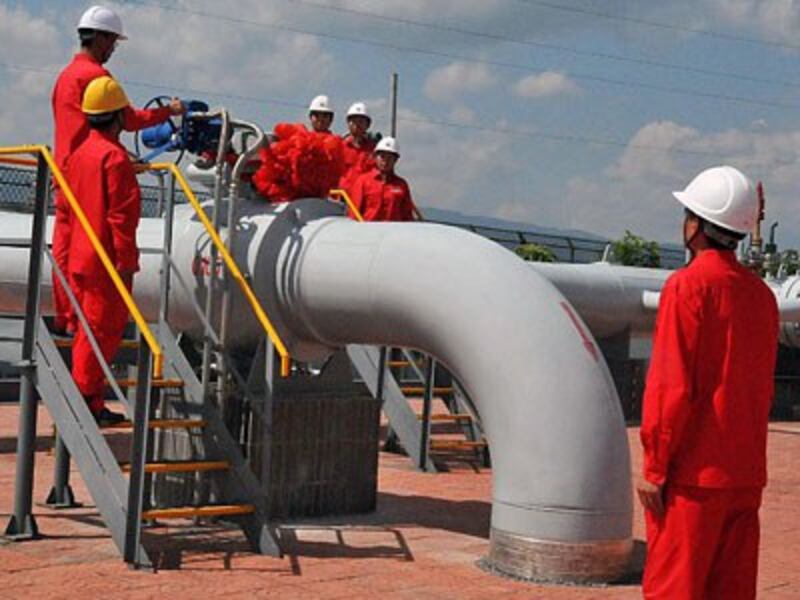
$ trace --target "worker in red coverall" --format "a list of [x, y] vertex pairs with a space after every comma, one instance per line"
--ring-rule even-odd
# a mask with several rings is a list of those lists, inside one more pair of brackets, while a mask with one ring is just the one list
[[758, 277], [739, 263], [734, 252], [738, 243], [757, 223], [758, 202], [753, 183], [738, 170], [725, 166], [705, 170], [684, 191], [673, 193], [686, 209], [683, 236], [693, 260], [670, 277], [661, 291], [651, 364], [645, 391], [641, 435], [643, 450], [643, 477], [637, 484], [637, 493], [645, 509], [648, 553], [643, 580], [643, 597], [650, 599], [691, 600], [755, 599], [759, 548], [759, 509], [766, 480], [766, 442], [778, 338], [778, 313], [774, 294]]
[[[94, 79], [87, 87], [81, 104], [90, 128], [89, 136], [67, 160], [66, 178], [93, 230], [129, 291], [132, 286], [133, 275], [139, 268], [136, 234], [141, 212], [140, 190], [132, 162], [119, 140], [129, 102], [120, 85], [109, 76]], [[107, 362], [111, 360], [118, 350], [129, 315], [128, 309], [82, 226], [71, 212], [72, 228], [69, 249], [70, 282], [90, 328]], [[75, 337], [72, 353], [72, 375], [96, 420], [103, 427], [123, 420], [124, 416], [107, 409], [104, 402], [104, 374], [84, 329], [80, 324]]]
[[371, 170], [375, 164], [373, 155], [376, 143], [368, 134], [371, 123], [371, 118], [364, 102], [355, 102], [349, 109], [347, 113], [347, 122], [349, 133], [344, 138], [344, 173], [339, 182], [339, 187], [351, 194], [353, 185], [360, 175]]
[[[84, 91], [89, 83], [98, 77], [111, 75], [103, 66], [110, 58], [118, 41], [126, 39], [119, 16], [113, 10], [100, 6], [93, 6], [84, 13], [79, 22], [78, 27], [81, 49], [59, 75], [52, 93], [52, 106], [54, 121], [54, 152], [57, 165], [63, 170], [68, 158], [89, 135], [89, 128], [81, 107]], [[56, 215], [52, 244], [52, 251], [57, 264], [63, 273], [68, 273], [68, 253], [71, 233], [69, 207], [61, 192], [57, 190], [55, 196]], [[179, 99], [173, 99], [170, 105], [150, 110], [137, 110], [129, 106], [124, 111], [124, 129], [131, 131], [140, 129], [163, 122], [172, 115], [183, 113], [183, 106]], [[74, 330], [76, 324], [68, 298], [55, 274], [53, 278], [53, 297], [55, 312], [54, 329], [58, 334]]]
[[311, 100], [309, 107], [309, 119], [313, 131], [320, 134], [333, 135], [330, 129], [334, 118], [334, 111], [328, 96], [324, 95], [319, 95]]
[[375, 147], [375, 168], [360, 176], [352, 187], [351, 199], [365, 221], [411, 221], [421, 216], [412, 199], [409, 187], [406, 181], [395, 174], [394, 167], [400, 155], [398, 144], [393, 137], [384, 137]]

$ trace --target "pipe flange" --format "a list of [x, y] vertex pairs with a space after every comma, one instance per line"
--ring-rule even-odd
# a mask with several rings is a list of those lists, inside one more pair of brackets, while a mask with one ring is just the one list
[[630, 565], [633, 543], [631, 539], [568, 543], [527, 537], [492, 528], [490, 538], [490, 549], [485, 565], [498, 573], [526, 581], [562, 584], [603, 584], [620, 580], [626, 573]]

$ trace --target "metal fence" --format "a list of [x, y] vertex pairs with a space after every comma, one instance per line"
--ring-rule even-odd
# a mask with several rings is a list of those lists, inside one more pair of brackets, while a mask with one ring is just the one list
[[[465, 229], [492, 240], [512, 250], [522, 244], [533, 243], [548, 247], [560, 262], [583, 263], [594, 262], [602, 259], [610, 240], [585, 238], [566, 235], [548, 234], [532, 231], [508, 229], [442, 221], [433, 221], [439, 223], [454, 226]], [[31, 169], [4, 166], [0, 165], [0, 209], [21, 212], [32, 212], [34, 193], [35, 171]], [[154, 217], [158, 215], [159, 193], [158, 187], [145, 185], [142, 189], [142, 217]], [[676, 268], [684, 264], [686, 258], [682, 249], [662, 246], [660, 250], [661, 263], [664, 268]], [[181, 203], [186, 201], [182, 192], [176, 190], [176, 202]], [[208, 198], [207, 194], [197, 193], [200, 199]]]
[[[0, 210], [33, 213], [35, 170], [26, 168], [10, 167], [0, 165]], [[158, 216], [159, 195], [159, 187], [145, 185], [141, 187], [142, 199], [142, 217], [153, 217]], [[176, 203], [186, 203], [186, 198], [182, 191], [176, 190]], [[196, 193], [201, 201], [208, 197], [208, 194]]]

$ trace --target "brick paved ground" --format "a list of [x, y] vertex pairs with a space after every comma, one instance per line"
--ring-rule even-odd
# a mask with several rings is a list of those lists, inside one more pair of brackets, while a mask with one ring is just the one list
[[[281, 560], [250, 555], [238, 531], [212, 530], [194, 531], [186, 527], [171, 527], [156, 575], [130, 571], [124, 566], [93, 507], [59, 512], [37, 507], [36, 513], [43, 541], [0, 544], [0, 598], [160, 598], [164, 597], [331, 598], [552, 598], [557, 599], [638, 598], [641, 588], [634, 583], [603, 588], [545, 587], [514, 582], [481, 572], [474, 562], [486, 552], [490, 505], [490, 472], [464, 469], [434, 476], [413, 471], [405, 458], [382, 453], [380, 461], [380, 494], [378, 511], [371, 515], [283, 526], [287, 556]], [[759, 597], [772, 600], [800, 598], [800, 427], [786, 426], [770, 434], [769, 446], [771, 483], [765, 494]], [[4, 527], [12, 507], [17, 407], [3, 404], [0, 408], [0, 518]], [[46, 414], [40, 414], [40, 431], [35, 498], [41, 500], [49, 489], [53, 460], [49, 450], [51, 428]], [[88, 497], [77, 473], [72, 474], [77, 498], [86, 501]], [[634, 463], [638, 465], [637, 429], [630, 430]], [[641, 514], [637, 507], [634, 530], [637, 540], [643, 537]]]

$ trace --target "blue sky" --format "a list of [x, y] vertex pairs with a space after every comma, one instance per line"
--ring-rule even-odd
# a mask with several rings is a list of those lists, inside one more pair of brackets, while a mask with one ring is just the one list
[[[670, 195], [705, 167], [728, 162], [766, 183], [769, 221], [780, 220], [779, 242], [800, 246], [800, 211], [795, 210], [800, 138], [797, 114], [800, 107], [800, 2], [789, 0], [665, 0], [658, 2], [561, 0], [244, 0], [224, 4], [207, 0], [138, 0], [116, 3], [129, 35], [108, 65], [138, 104], [159, 93], [197, 96], [270, 128], [275, 122], [303, 120], [310, 97], [328, 92], [339, 112], [334, 128], [344, 130], [343, 113], [352, 101], [366, 99], [375, 114], [375, 128], [387, 131], [389, 76], [395, 70], [400, 75], [400, 139], [404, 155], [397, 169], [409, 179], [418, 204], [615, 236], [628, 229], [662, 241], [677, 241], [680, 213]], [[88, 4], [68, 1], [0, 3], [0, 144], [50, 139], [49, 98], [52, 81], [75, 47], [74, 24]]]

